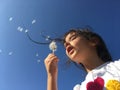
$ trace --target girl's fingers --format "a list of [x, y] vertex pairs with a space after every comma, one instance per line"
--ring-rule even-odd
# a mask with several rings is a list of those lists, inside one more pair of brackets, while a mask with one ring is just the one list
[[58, 57], [57, 56], [53, 54], [49, 54], [45, 60], [45, 63], [49, 63], [56, 62], [54, 63], [58, 62]]

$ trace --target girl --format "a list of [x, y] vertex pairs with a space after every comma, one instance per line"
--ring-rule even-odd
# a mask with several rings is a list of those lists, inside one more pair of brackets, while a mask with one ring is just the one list
[[[72, 89], [75, 90], [120, 90], [120, 69], [119, 64], [120, 66], [120, 60], [116, 61], [113, 62], [110, 54], [104, 42], [101, 37], [97, 34], [91, 31], [87, 28], [83, 28], [85, 29], [73, 29], [68, 32], [64, 35], [64, 40], [63, 38], [65, 48], [66, 50], [66, 55], [75, 63], [81, 64], [83, 67], [87, 72], [88, 73], [84, 81], [80, 84], [74, 85], [76, 86]], [[51, 53], [46, 57], [45, 62], [45, 64], [48, 78], [47, 79], [47, 90], [58, 90], [57, 85], [58, 66], [58, 64], [57, 66], [59, 60], [57, 56]]]

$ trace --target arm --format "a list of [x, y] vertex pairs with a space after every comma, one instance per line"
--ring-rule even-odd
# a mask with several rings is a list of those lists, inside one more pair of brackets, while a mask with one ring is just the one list
[[44, 62], [45, 62], [45, 65], [47, 73], [47, 90], [58, 90], [57, 87], [57, 79], [58, 71], [58, 67], [57, 62], [58, 64], [58, 60], [57, 56], [56, 56], [53, 54], [49, 54], [46, 58]]
[[57, 87], [57, 76], [53, 77], [55, 76], [52, 76], [48, 75], [47, 82], [47, 90], [58, 90]]

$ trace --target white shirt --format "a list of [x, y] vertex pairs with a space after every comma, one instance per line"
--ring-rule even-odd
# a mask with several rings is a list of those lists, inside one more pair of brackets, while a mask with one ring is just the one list
[[[74, 90], [120, 90], [120, 59], [112, 62], [108, 62], [96, 68], [88, 73], [85, 79], [81, 84], [81, 85], [79, 84], [75, 85], [73, 89]], [[95, 88], [99, 88], [99, 89], [95, 89]], [[103, 89], [100, 89], [101, 87]]]

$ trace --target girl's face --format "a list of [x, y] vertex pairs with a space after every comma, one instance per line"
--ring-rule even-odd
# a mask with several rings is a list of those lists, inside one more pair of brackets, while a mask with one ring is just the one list
[[76, 33], [74, 32], [69, 33], [67, 36], [66, 36], [64, 45], [65, 47], [67, 56], [72, 60], [78, 63], [81, 63], [85, 60], [90, 57], [92, 52], [96, 50], [95, 47], [95, 43], [92, 42], [88, 40], [82, 36], [76, 35]]

